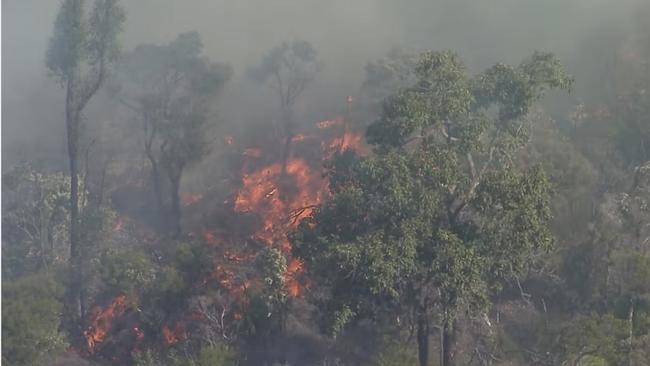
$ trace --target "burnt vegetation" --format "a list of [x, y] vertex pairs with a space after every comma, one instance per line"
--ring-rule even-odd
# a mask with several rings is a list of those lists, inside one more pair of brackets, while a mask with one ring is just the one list
[[569, 56], [533, 50], [517, 61], [481, 64], [453, 50], [393, 48], [358, 71], [360, 83], [331, 103], [314, 102], [331, 70], [325, 53], [306, 40], [294, 39], [261, 49], [259, 61], [232, 66], [226, 53], [216, 55], [198, 31], [182, 31], [165, 41], [124, 46], [123, 37], [130, 20], [124, 4], [117, 0], [61, 0], [42, 65], [62, 105], [57, 128], [66, 139], [59, 165], [3, 148], [11, 157], [2, 169], [2, 362], [8, 365], [135, 365], [139, 366], [316, 365], [481, 365], [650, 365], [650, 22], [650, 6], [639, 5], [629, 28], [595, 28]]

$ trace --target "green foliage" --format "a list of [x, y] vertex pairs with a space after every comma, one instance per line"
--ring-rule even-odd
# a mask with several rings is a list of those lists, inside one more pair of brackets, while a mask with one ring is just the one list
[[135, 366], [234, 366], [238, 364], [236, 352], [230, 347], [223, 345], [216, 345], [212, 346], [204, 345], [195, 356], [190, 356], [182, 357], [172, 350], [162, 354], [158, 354], [149, 349], [136, 355], [134, 359]]
[[2, 288], [2, 358], [3, 364], [20, 366], [21, 365], [48, 365], [55, 355], [64, 351], [66, 347], [63, 335], [59, 333], [60, 320], [63, 307], [60, 300], [63, 293], [63, 287], [57, 283], [50, 273], [39, 273], [17, 279], [9, 283], [3, 281]]
[[140, 250], [114, 250], [108, 249], [102, 256], [100, 260], [100, 272], [103, 283], [107, 285], [114, 293], [128, 293], [132, 294], [141, 291], [149, 285], [155, 277], [155, 272], [152, 264], [147, 256]]
[[414, 366], [419, 365], [417, 357], [413, 351], [408, 345], [402, 344], [391, 344], [382, 349], [382, 350], [376, 357], [376, 359], [373, 365], [380, 366]]
[[189, 362], [187, 366], [233, 366], [237, 364], [237, 360], [236, 355], [229, 347], [221, 345], [216, 346], [206, 346], [201, 349], [196, 359]]
[[96, 0], [92, 10], [86, 20], [85, 7], [85, 0], [65, 0], [62, 4], [55, 22], [54, 31], [46, 56], [46, 65], [55, 77], [63, 84], [78, 77], [79, 67], [85, 63], [92, 68], [99, 68], [100, 64], [114, 61], [119, 54], [119, 48], [117, 40], [117, 36], [125, 19], [125, 13], [117, 4], [117, 0]]
[[279, 249], [269, 247], [264, 249], [257, 255], [256, 262], [256, 266], [259, 270], [263, 283], [263, 294], [266, 298], [267, 303], [267, 307], [270, 313], [274, 313], [274, 308], [278, 308], [278, 311], [283, 308], [287, 300], [288, 295], [286, 291], [285, 275], [287, 268], [286, 258]]
[[512, 161], [516, 152], [527, 143], [529, 129], [524, 118], [531, 106], [549, 88], [568, 88], [571, 82], [552, 55], [536, 53], [516, 67], [497, 65], [471, 78], [457, 55], [447, 51], [423, 53], [415, 64], [416, 83], [398, 91], [385, 101], [380, 118], [367, 129], [367, 139], [375, 148], [375, 155], [353, 161], [340, 154], [330, 167], [332, 198], [314, 211], [313, 217], [303, 221], [292, 238], [295, 254], [305, 260], [328, 296], [323, 306], [331, 330], [337, 331], [352, 318], [371, 317], [381, 308], [396, 311], [406, 309], [424, 319], [432, 317], [450, 329], [459, 316], [486, 311], [490, 289], [498, 289], [503, 281], [524, 273], [534, 254], [548, 250], [553, 242], [550, 231], [550, 183], [540, 166], [521, 169]]
[[610, 314], [602, 315], [593, 314], [586, 316], [580, 316], [567, 327], [565, 332], [562, 336], [561, 341], [564, 347], [567, 360], [573, 360], [574, 364], [587, 365], [591, 363], [578, 363], [578, 361], [583, 362], [606, 362], [605, 364], [619, 365], [623, 363], [627, 354], [627, 346], [625, 341], [628, 337], [627, 324], [625, 320], [618, 319]]
[[35, 272], [42, 269], [61, 264], [67, 259], [69, 199], [70, 180], [62, 174], [42, 174], [33, 170], [30, 166], [20, 164], [2, 175], [3, 184], [2, 221], [3, 226], [2, 239], [3, 275], [10, 277], [15, 277], [22, 274]]

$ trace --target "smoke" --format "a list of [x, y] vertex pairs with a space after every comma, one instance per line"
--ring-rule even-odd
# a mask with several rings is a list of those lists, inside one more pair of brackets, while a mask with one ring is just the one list
[[[230, 62], [235, 72], [219, 107], [219, 119], [233, 128], [255, 121], [267, 119], [275, 104], [272, 94], [266, 89], [253, 84], [247, 79], [244, 71], [259, 60], [268, 49], [285, 40], [303, 39], [311, 42], [318, 51], [324, 67], [314, 84], [310, 86], [297, 106], [298, 115], [310, 122], [331, 117], [345, 107], [345, 96], [357, 93], [364, 77], [363, 66], [396, 46], [406, 49], [451, 49], [460, 53], [473, 70], [497, 62], [517, 62], [535, 49], [555, 52], [578, 78], [577, 88], [591, 86], [598, 75], [598, 59], [583, 57], [589, 53], [580, 45], [594, 32], [600, 31], [604, 40], [632, 30], [636, 9], [647, 0], [437, 0], [422, 0], [403, 2], [384, 0], [307, 0], [241, 1], [207, 0], [178, 1], [174, 0], [123, 0], [128, 16], [122, 39], [126, 51], [141, 43], [166, 43], [182, 31], [197, 30], [203, 38], [206, 53], [212, 60]], [[44, 65], [44, 55], [59, 5], [58, 1], [24, 0], [7, 0], [2, 2], [2, 70], [3, 164], [5, 169], [20, 160], [42, 161], [45, 166], [65, 168], [63, 94], [52, 79], [48, 78]], [[106, 98], [97, 98], [90, 106], [88, 117], [90, 123], [101, 123], [114, 118]]]

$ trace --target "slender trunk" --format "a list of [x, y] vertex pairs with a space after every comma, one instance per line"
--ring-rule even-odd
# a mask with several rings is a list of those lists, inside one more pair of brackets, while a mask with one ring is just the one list
[[151, 173], [151, 178], [154, 189], [154, 199], [157, 213], [156, 214], [159, 223], [162, 222], [161, 218], [164, 217], [164, 208], [162, 190], [161, 180], [159, 171], [158, 166], [154, 158], [151, 156], [149, 159], [151, 163], [152, 168]]
[[456, 331], [455, 322], [449, 321], [444, 324], [442, 331], [442, 348], [441, 346], [442, 361], [441, 366], [455, 366], [455, 353]]
[[291, 113], [290, 108], [285, 106], [283, 114], [285, 121], [285, 142], [282, 157], [282, 167], [281, 171], [282, 177], [286, 175], [287, 164], [291, 154], [293, 135], [293, 125]]
[[633, 340], [633, 336], [634, 336], [633, 332], [634, 310], [634, 297], [630, 297], [630, 305], [628, 317], [628, 329], [629, 335], [628, 333], [629, 338], [628, 343], [629, 341], [628, 356], [628, 366], [632, 366], [632, 362]]
[[286, 174], [287, 164], [291, 153], [292, 141], [293, 137], [291, 133], [287, 133], [284, 146], [282, 157], [282, 167], [281, 171], [283, 176], [287, 175]]
[[428, 366], [429, 354], [429, 328], [428, 319], [425, 312], [423, 311], [418, 315], [417, 334], [418, 352], [419, 366]]
[[74, 83], [71, 78], [68, 82], [66, 93], [66, 120], [69, 164], [70, 174], [70, 225], [69, 229], [70, 251], [70, 266], [68, 295], [67, 298], [68, 302], [66, 307], [70, 324], [70, 330], [74, 335], [80, 328], [84, 313], [82, 295], [83, 278], [82, 273], [82, 255], [79, 240], [78, 170], [78, 148], [80, 115], [78, 110], [74, 107], [74, 99], [73, 95], [74, 89]]
[[177, 238], [181, 233], [181, 226], [180, 222], [181, 218], [180, 191], [180, 182], [182, 175], [182, 168], [175, 172], [170, 172], [171, 194], [171, 223], [172, 235]]

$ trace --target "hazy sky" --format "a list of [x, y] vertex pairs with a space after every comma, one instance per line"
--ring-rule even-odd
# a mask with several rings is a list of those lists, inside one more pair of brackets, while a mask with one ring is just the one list
[[[450, 48], [459, 52], [470, 66], [477, 67], [500, 61], [516, 62], [535, 49], [552, 51], [569, 63], [579, 41], [589, 32], [602, 24], [612, 24], [623, 27], [629, 25], [634, 5], [647, 0], [306, 0], [123, 0], [128, 15], [122, 36], [124, 48], [129, 49], [139, 43], [165, 43], [182, 31], [196, 30], [203, 36], [206, 52], [213, 60], [230, 62], [236, 74], [230, 85], [231, 100], [237, 98], [242, 103], [229, 103], [230, 107], [246, 105], [240, 90], [243, 71], [274, 45], [284, 40], [304, 39], [313, 43], [323, 61], [324, 69], [317, 82], [309, 91], [311, 106], [318, 97], [326, 105], [335, 99], [356, 92], [363, 78], [363, 67], [367, 61], [375, 59], [394, 46], [410, 49], [435, 48]], [[59, 4], [56, 0], [3, 0], [2, 5], [2, 132], [4, 162], [27, 156], [49, 157], [66, 152], [63, 142], [63, 94], [47, 75], [44, 65], [44, 54]], [[237, 113], [225, 111], [225, 117], [236, 118]]]

